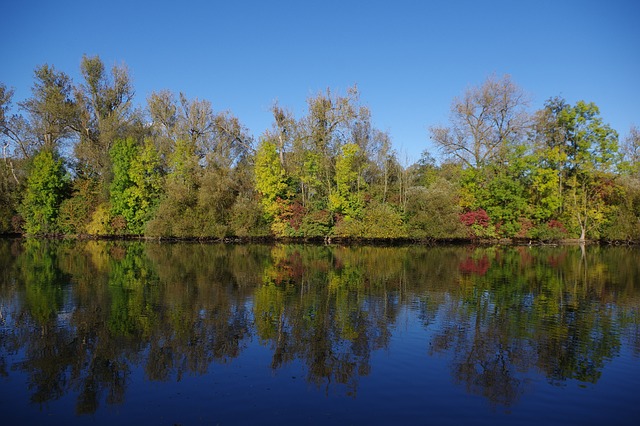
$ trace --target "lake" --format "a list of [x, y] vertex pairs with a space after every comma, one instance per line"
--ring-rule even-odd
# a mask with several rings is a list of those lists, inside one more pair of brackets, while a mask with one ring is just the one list
[[0, 240], [0, 410], [3, 424], [153, 424], [157, 425], [226, 424], [560, 424], [564, 425], [637, 424], [640, 407], [640, 248], [579, 246], [491, 246], [405, 246], [237, 245], [176, 243], [21, 240]]

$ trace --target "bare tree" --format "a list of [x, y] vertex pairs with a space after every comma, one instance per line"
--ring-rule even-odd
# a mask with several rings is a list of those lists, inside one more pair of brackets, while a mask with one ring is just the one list
[[54, 67], [45, 64], [36, 68], [35, 73], [35, 81], [32, 91], [32, 97], [23, 102], [19, 103], [20, 108], [27, 113], [29, 131], [32, 142], [36, 149], [43, 148], [51, 150], [57, 150], [63, 141], [75, 136], [74, 131], [77, 125], [78, 117], [77, 105], [73, 97], [73, 86], [70, 78], [63, 72], [56, 71]]
[[636, 173], [640, 173], [640, 130], [637, 126], [632, 126], [628, 135], [624, 140], [621, 148], [625, 159]]
[[109, 172], [110, 168], [109, 150], [116, 139], [125, 138], [134, 117], [131, 104], [135, 92], [126, 66], [113, 66], [109, 75], [103, 63], [99, 56], [91, 57], [84, 56], [81, 63], [81, 70], [84, 82], [76, 92], [76, 101], [80, 109], [80, 119], [76, 130], [81, 137], [75, 148], [75, 153], [81, 166], [87, 172], [105, 178], [105, 174]]
[[169, 90], [163, 90], [159, 92], [153, 92], [147, 99], [147, 107], [151, 121], [151, 130], [156, 145], [164, 160], [168, 157], [172, 150], [177, 136], [178, 113], [178, 109], [175, 97]]
[[521, 88], [513, 83], [510, 76], [506, 75], [499, 79], [494, 76], [489, 77], [480, 87], [470, 87], [461, 99], [455, 98], [451, 106], [450, 126], [434, 126], [429, 129], [430, 135], [445, 156], [457, 158], [472, 168], [480, 167], [492, 161], [499, 160], [508, 144], [517, 142], [525, 136], [529, 121], [529, 116], [526, 110], [528, 103], [528, 98]]
[[12, 158], [12, 152], [19, 149], [24, 156], [27, 157], [27, 152], [18, 133], [16, 133], [16, 127], [17, 121], [24, 121], [16, 115], [9, 116], [12, 99], [14, 93], [12, 89], [7, 88], [5, 84], [0, 82], [0, 140], [2, 143], [2, 157], [16, 184], [19, 184], [19, 180], [16, 174]]

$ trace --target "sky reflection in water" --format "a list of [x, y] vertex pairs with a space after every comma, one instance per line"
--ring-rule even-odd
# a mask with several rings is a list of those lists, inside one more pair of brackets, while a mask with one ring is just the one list
[[156, 424], [231, 423], [390, 423], [471, 423], [632, 424], [640, 413], [636, 389], [640, 379], [640, 264], [637, 249], [588, 246], [584, 252], [578, 247], [368, 247], [165, 244], [130, 242], [65, 242], [0, 240], [0, 409], [13, 423], [135, 423], [143, 421]]

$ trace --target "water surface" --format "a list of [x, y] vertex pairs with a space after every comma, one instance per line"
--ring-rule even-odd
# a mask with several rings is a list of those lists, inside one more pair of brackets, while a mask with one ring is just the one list
[[373, 247], [165, 244], [133, 242], [65, 242], [3, 239], [0, 243], [0, 403], [4, 424], [293, 424], [386, 424], [399, 422], [413, 424], [634, 424], [640, 416], [640, 258], [638, 249], [617, 247]]

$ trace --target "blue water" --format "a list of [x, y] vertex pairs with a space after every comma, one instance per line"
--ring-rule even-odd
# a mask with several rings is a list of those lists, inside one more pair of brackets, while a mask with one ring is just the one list
[[[63, 297], [45, 296], [60, 307], [50, 323], [36, 320], [39, 295], [56, 293], [42, 290], [60, 283], [39, 283], [36, 287], [13, 268], [0, 287], [0, 306], [3, 316], [0, 325], [0, 409], [2, 424], [95, 424], [182, 424], [381, 424], [636, 425], [640, 416], [640, 362], [637, 287], [626, 287], [624, 298], [592, 278], [582, 292], [561, 290], [562, 301], [548, 305], [534, 284], [525, 292], [514, 293], [483, 277], [460, 275], [447, 285], [411, 285], [411, 277], [400, 286], [384, 281], [388, 288], [375, 290], [373, 279], [361, 270], [363, 281], [311, 281], [313, 263], [304, 264], [305, 278], [283, 286], [261, 283], [198, 282], [198, 277], [182, 283], [158, 275], [138, 290], [132, 287], [124, 293], [92, 276], [82, 280], [69, 269], [63, 271]], [[113, 321], [116, 306], [122, 306], [131, 323], [132, 312], [146, 312], [136, 318], [133, 337], [97, 322], [86, 330], [92, 314]], [[167, 367], [150, 374], [151, 347], [166, 338]], [[189, 308], [191, 302], [195, 313], [183, 331], [167, 329], [169, 321], [161, 320]], [[104, 365], [118, 365], [118, 375], [91, 373], [90, 363], [106, 353], [111, 356]], [[85, 352], [64, 352], [89, 336], [109, 348], [103, 351], [87, 344]], [[273, 308], [273, 336], [260, 331], [256, 317], [265, 315]], [[44, 336], [57, 336], [53, 361], [37, 356], [38, 350], [51, 349]], [[98, 405], [79, 410], [82, 391], [91, 388]], [[58, 371], [48, 382], [34, 380], [45, 371]], [[523, 312], [542, 326], [515, 321]], [[269, 299], [257, 300], [257, 292], [266, 291], [263, 285], [270, 285]], [[545, 355], [548, 345], [569, 362]], [[277, 345], [285, 341], [282, 362], [276, 362]], [[212, 343], [221, 344], [222, 356], [212, 356]], [[221, 323], [215, 320], [225, 307], [231, 307]], [[541, 322], [531, 306], [546, 310]], [[90, 306], [94, 313], [82, 318], [79, 313]], [[215, 340], [228, 331], [229, 344]], [[116, 297], [126, 297], [127, 303], [116, 305]], [[599, 342], [609, 342], [599, 351], [595, 350]], [[600, 333], [603, 329], [611, 336], [610, 342]], [[54, 390], [42, 397], [42, 388]], [[563, 274], [572, 274], [569, 264]]]

